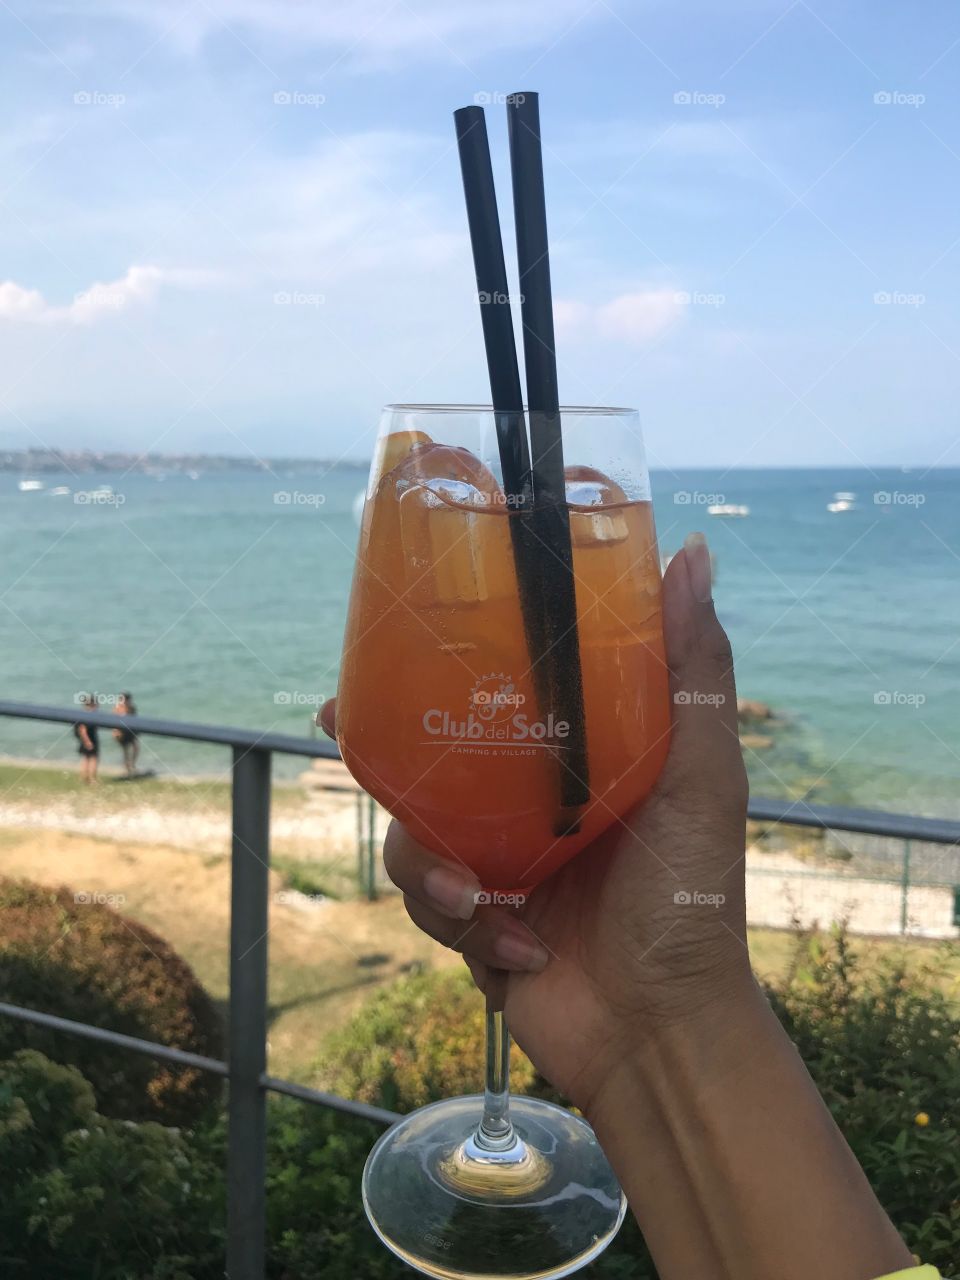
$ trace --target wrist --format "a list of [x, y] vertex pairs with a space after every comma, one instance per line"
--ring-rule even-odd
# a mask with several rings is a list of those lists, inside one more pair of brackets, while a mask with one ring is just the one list
[[745, 1046], [750, 1044], [751, 1056], [755, 1055], [763, 1038], [785, 1036], [753, 974], [747, 971], [745, 977], [738, 977], [729, 988], [701, 1006], [687, 1010], [670, 1019], [642, 1020], [625, 1028], [612, 1054], [607, 1055], [607, 1067], [583, 1110], [602, 1139], [602, 1129], [618, 1124], [618, 1118], [640, 1095], [668, 1107], [672, 1091], [694, 1096], [714, 1088], [743, 1066]]
[[866, 1280], [909, 1265], [910, 1256], [879, 1204], [759, 986], [753, 981], [695, 1016], [657, 1029], [625, 1052], [586, 1112], [641, 1225], [661, 1274], [735, 1274], [747, 1280], [776, 1274], [784, 1280], [817, 1275], [822, 1280]]

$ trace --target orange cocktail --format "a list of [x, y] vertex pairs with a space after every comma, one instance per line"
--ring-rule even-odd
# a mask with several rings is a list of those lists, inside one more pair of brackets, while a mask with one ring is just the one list
[[382, 437], [366, 501], [344, 647], [338, 706], [338, 738], [345, 763], [358, 782], [429, 848], [469, 865], [487, 890], [525, 891], [545, 878], [624, 814], [652, 788], [668, 747], [669, 713], [661, 618], [661, 575], [652, 508], [649, 500], [633, 498], [597, 468], [573, 465], [566, 468], [585, 712], [589, 797], [573, 833], [557, 835], [558, 776], [571, 729], [535, 686], [514, 561], [511, 522], [525, 518], [500, 488], [491, 470], [467, 450], [436, 443], [420, 430], [401, 430]]

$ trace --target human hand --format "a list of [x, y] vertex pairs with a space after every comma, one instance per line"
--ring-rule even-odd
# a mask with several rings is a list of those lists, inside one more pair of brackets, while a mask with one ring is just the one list
[[[473, 907], [479, 883], [466, 867], [426, 850], [393, 821], [384, 846], [385, 865], [415, 923], [436, 940], [462, 952], [479, 987], [487, 989], [506, 971], [504, 1010], [513, 1035], [545, 1077], [586, 1112], [617, 1060], [634, 1042], [648, 1040], [662, 1028], [696, 1019], [753, 986], [746, 950], [743, 874], [747, 785], [737, 731], [736, 696], [730, 647], [712, 605], [709, 551], [701, 535], [691, 535], [666, 570], [663, 587], [664, 630], [674, 720], [669, 756], [654, 790], [639, 806], [538, 887], [519, 911], [493, 906]], [[330, 702], [320, 715], [325, 730], [333, 735], [335, 704]]]

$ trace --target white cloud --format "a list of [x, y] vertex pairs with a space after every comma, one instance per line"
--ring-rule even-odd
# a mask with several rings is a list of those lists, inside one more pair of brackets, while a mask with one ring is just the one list
[[604, 303], [598, 304], [559, 299], [555, 304], [555, 322], [558, 333], [563, 337], [596, 338], [632, 345], [643, 345], [662, 333], [684, 315], [683, 295], [671, 288], [661, 287], [621, 294]]
[[13, 281], [0, 281], [0, 319], [42, 324], [59, 323], [86, 325], [134, 305], [152, 303], [163, 284], [190, 288], [206, 282], [210, 277], [207, 272], [132, 265], [121, 278], [111, 282], [95, 282], [87, 289], [77, 293], [69, 304], [59, 306], [49, 303], [39, 290], [26, 288]]

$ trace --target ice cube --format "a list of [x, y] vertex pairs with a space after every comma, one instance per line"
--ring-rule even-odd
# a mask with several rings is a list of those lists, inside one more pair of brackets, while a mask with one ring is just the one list
[[569, 466], [565, 468], [566, 495], [570, 513], [571, 538], [574, 546], [587, 546], [621, 542], [628, 537], [628, 527], [622, 509], [628, 502], [627, 496], [621, 487], [597, 470], [584, 466]]
[[431, 443], [414, 449], [392, 474], [400, 502], [400, 534], [405, 563], [406, 597], [411, 605], [428, 608], [431, 604], [467, 604], [487, 600], [491, 594], [502, 594], [507, 587], [509, 530], [503, 494], [492, 474], [469, 450]]
[[375, 493], [378, 486], [385, 476], [397, 466], [416, 448], [433, 443], [427, 433], [417, 430], [403, 430], [380, 437], [377, 443], [373, 466], [371, 470], [370, 492]]
[[464, 480], [452, 479], [444, 477], [430, 477], [418, 481], [438, 499], [436, 500], [463, 507], [491, 507], [491, 494]]

